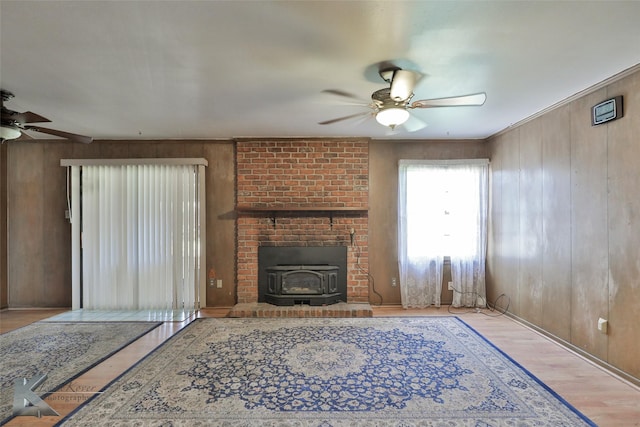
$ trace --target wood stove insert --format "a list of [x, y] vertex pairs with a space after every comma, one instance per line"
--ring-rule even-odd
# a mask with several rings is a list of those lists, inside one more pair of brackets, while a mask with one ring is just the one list
[[308, 304], [312, 306], [327, 305], [346, 300], [346, 280], [347, 248], [343, 246], [335, 247], [259, 247], [258, 255], [259, 273], [258, 281], [259, 289], [259, 302], [265, 302], [281, 306], [290, 306], [296, 304]]

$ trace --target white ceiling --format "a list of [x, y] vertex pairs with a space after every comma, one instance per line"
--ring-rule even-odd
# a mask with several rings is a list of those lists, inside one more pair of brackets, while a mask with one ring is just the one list
[[[350, 136], [413, 139], [485, 138], [640, 62], [640, 1], [414, 1], [0, 1], [0, 87], [17, 95], [6, 106], [17, 111], [31, 111], [51, 119], [47, 127], [93, 136], [98, 139], [186, 139], [243, 137]], [[430, 125], [413, 134], [400, 130], [391, 133], [373, 120], [349, 120], [322, 127], [321, 121], [367, 110], [362, 106], [350, 104], [348, 99], [321, 92], [325, 89], [341, 89], [369, 101], [371, 93], [387, 85], [376, 73], [377, 64], [390, 60], [426, 75], [416, 87], [414, 100], [486, 92], [485, 106], [411, 110], [414, 115]]]

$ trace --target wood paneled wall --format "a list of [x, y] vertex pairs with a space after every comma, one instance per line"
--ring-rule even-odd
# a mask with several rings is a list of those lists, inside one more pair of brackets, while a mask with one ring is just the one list
[[234, 146], [233, 141], [97, 141], [88, 145], [56, 141], [39, 141], [7, 143], [7, 195], [7, 212], [8, 238], [4, 240], [7, 246], [7, 274], [2, 276], [7, 278], [7, 305], [12, 308], [39, 307], [70, 307], [71, 298], [70, 226], [64, 215], [67, 208], [66, 193], [66, 169], [60, 166], [60, 158], [141, 158], [204, 157], [210, 162], [206, 170], [207, 260], [207, 271], [213, 267], [223, 282], [223, 288], [207, 287], [207, 306], [232, 306], [235, 302], [235, 263], [234, 254], [235, 240], [234, 183], [235, 179]]
[[0, 309], [8, 308], [8, 295], [7, 272], [7, 185], [7, 143], [0, 145]]
[[[517, 316], [635, 377], [640, 379], [640, 329], [637, 324], [640, 300], [640, 72], [636, 72], [490, 139], [491, 169], [491, 205], [488, 258], [488, 293], [491, 300], [504, 293], [511, 299], [510, 310]], [[622, 119], [599, 126], [591, 126], [590, 112], [593, 105], [615, 95], [623, 95], [625, 112]], [[609, 334], [600, 333], [597, 327], [599, 317], [609, 320]]]

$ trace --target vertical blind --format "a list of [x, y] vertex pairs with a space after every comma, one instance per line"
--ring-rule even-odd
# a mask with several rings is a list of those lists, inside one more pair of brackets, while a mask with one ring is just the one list
[[[202, 201], [204, 180], [199, 176], [203, 171], [202, 166], [186, 164], [130, 164], [110, 165], [83, 165], [79, 174], [80, 209], [82, 241], [81, 281], [82, 309], [191, 309], [198, 308], [200, 284], [204, 279], [201, 262], [203, 247], [200, 233], [203, 228]], [[76, 225], [77, 218], [71, 218]]]

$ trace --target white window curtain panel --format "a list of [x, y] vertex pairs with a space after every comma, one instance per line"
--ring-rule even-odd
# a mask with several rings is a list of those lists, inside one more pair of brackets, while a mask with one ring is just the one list
[[398, 243], [401, 301], [404, 308], [423, 308], [431, 305], [440, 306], [443, 276], [443, 263], [445, 255], [450, 258], [452, 279], [454, 289], [452, 306], [484, 306], [486, 301], [485, 270], [487, 235], [488, 160], [474, 160], [429, 161], [421, 160], [400, 160], [399, 165]]
[[[198, 308], [204, 281], [202, 261], [204, 222], [203, 208], [204, 202], [204, 166], [195, 164], [100, 164], [81, 166], [81, 171], [76, 171], [76, 180], [80, 180], [80, 207], [75, 202], [72, 211], [72, 224], [77, 224], [77, 214], [81, 219], [82, 244], [81, 257], [81, 307], [87, 309], [138, 309], [165, 310]], [[78, 201], [77, 195], [71, 199]]]

